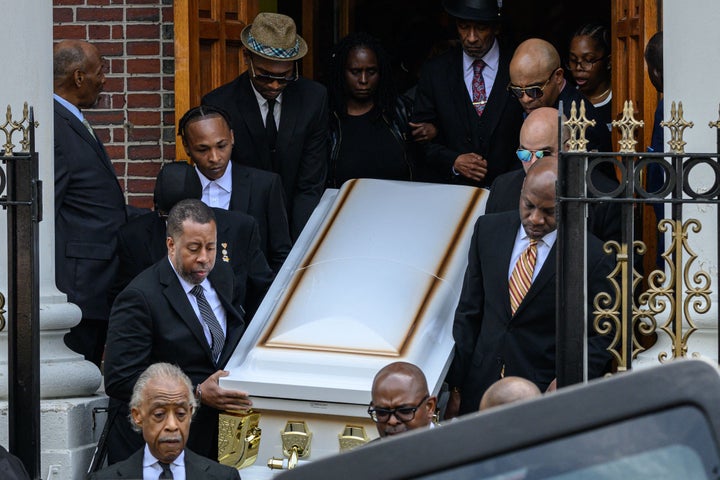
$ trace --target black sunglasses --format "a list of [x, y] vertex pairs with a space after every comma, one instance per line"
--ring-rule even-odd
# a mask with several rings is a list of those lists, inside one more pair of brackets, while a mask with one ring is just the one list
[[424, 402], [428, 400], [431, 396], [427, 395], [414, 407], [399, 407], [391, 409], [377, 408], [370, 405], [367, 411], [374, 422], [379, 423], [384, 423], [388, 421], [393, 414], [398, 420], [404, 423], [412, 421], [414, 419], [416, 412]]
[[555, 73], [560, 67], [558, 67], [553, 70], [548, 78], [542, 86], [535, 86], [523, 87], [513, 86], [512, 84], [508, 85], [508, 90], [520, 100], [526, 94], [529, 98], [533, 99], [537, 99], [543, 96], [544, 90], [549, 83]]
[[274, 80], [281, 84], [286, 84], [290, 82], [296, 81], [298, 78], [298, 72], [297, 63], [293, 61], [294, 74], [288, 77], [283, 76], [279, 76], [268, 74], [256, 74], [253, 63], [252, 58], [253, 57], [249, 57], [249, 61], [251, 73], [253, 78], [263, 83], [272, 83]]

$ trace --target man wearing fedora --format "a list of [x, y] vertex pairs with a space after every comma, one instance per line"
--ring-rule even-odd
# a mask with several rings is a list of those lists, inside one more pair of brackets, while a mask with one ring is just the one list
[[328, 110], [326, 89], [318, 83], [299, 77], [297, 63], [308, 51], [307, 43], [297, 34], [294, 21], [286, 15], [262, 12], [241, 33], [247, 71], [231, 82], [212, 91], [203, 97], [202, 103], [222, 108], [230, 114], [235, 141], [231, 159], [242, 164], [278, 173], [282, 180], [292, 239], [296, 240], [323, 193], [327, 167], [327, 136]]
[[438, 136], [426, 144], [426, 161], [437, 182], [456, 183], [487, 187], [498, 175], [521, 166], [515, 155], [516, 144], [522, 122], [522, 111], [506, 89], [509, 79], [508, 67], [513, 52], [499, 43], [500, 15], [497, 0], [442, 0], [447, 13], [455, 20], [460, 46], [430, 60], [423, 66], [417, 89], [412, 122], [429, 122], [437, 126]]

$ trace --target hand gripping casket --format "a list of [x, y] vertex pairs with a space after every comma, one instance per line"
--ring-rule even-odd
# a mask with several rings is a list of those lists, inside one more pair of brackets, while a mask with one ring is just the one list
[[460, 294], [471, 236], [476, 218], [483, 213], [487, 191], [470, 187], [362, 179], [349, 181], [339, 190], [327, 190], [225, 368], [231, 373], [220, 380], [221, 387], [250, 392], [254, 405], [251, 413], [229, 412], [221, 415], [219, 445], [221, 462], [245, 467], [242, 478], [268, 478], [273, 474], [264, 463], [274, 455], [276, 467], [334, 454], [378, 436], [374, 425], [367, 415], [372, 379], [378, 370], [389, 363], [402, 360], [416, 364], [424, 371], [433, 394], [438, 392], [452, 357], [452, 319]]

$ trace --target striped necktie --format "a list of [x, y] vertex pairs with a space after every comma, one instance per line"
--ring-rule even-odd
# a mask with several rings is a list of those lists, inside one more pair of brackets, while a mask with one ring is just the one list
[[225, 336], [221, 327], [211, 307], [205, 297], [203, 288], [201, 285], [197, 285], [192, 288], [191, 293], [197, 298], [197, 302], [201, 315], [202, 319], [206, 324], [210, 330], [212, 341], [211, 348], [213, 359], [217, 362], [222, 351], [225, 339]]
[[537, 240], [531, 239], [529, 245], [521, 254], [512, 272], [509, 282], [509, 291], [511, 310], [513, 316], [530, 288], [537, 257]]

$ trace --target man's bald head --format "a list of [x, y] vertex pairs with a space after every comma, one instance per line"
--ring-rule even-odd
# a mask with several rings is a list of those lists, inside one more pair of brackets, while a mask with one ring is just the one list
[[545, 159], [549, 156], [557, 157], [558, 153], [558, 110], [551, 107], [541, 107], [533, 111], [528, 115], [523, 124], [520, 133], [520, 140], [519, 149], [531, 151], [532, 155], [528, 161], [521, 163], [526, 172], [537, 159], [536, 151], [543, 151]]
[[532, 382], [520, 377], [509, 376], [501, 379], [492, 384], [486, 391], [481, 399], [480, 406], [480, 411], [490, 408], [518, 401], [540, 396], [541, 392], [537, 386]]
[[[509, 69], [511, 82], [511, 89], [520, 102], [524, 110], [528, 113], [543, 106], [548, 107], [554, 106], [564, 85], [563, 70], [560, 66], [560, 57], [553, 45], [542, 39], [533, 38], [525, 41], [518, 46], [510, 63]], [[537, 89], [529, 90], [533, 87], [539, 87], [539, 97], [536, 93]], [[531, 99], [531, 95], [538, 97]]]
[[[406, 362], [394, 362], [381, 369], [376, 375], [373, 381], [371, 395], [372, 395], [371, 408], [378, 412], [377, 428], [380, 437], [402, 433], [409, 430], [429, 426], [433, 418], [436, 405], [436, 397], [430, 396], [425, 375], [417, 366]], [[408, 418], [399, 418], [397, 413], [388, 416], [379, 414], [383, 411], [410, 409], [416, 408], [415, 412], [411, 412]]]

